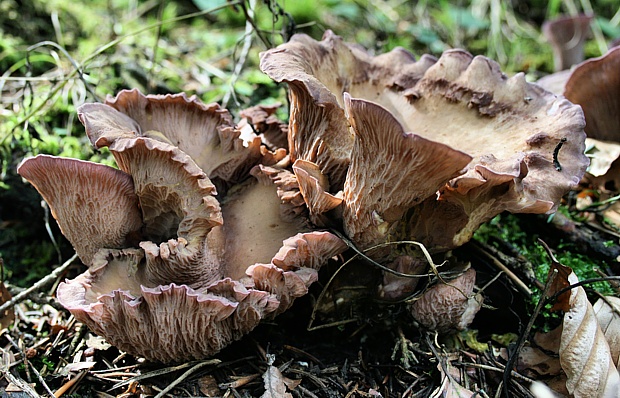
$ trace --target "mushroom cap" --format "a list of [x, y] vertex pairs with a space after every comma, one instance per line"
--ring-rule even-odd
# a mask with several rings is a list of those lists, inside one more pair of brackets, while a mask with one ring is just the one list
[[431, 287], [418, 299], [409, 305], [409, 309], [413, 317], [426, 328], [441, 333], [448, 333], [466, 329], [472, 321], [481, 307], [482, 301], [480, 297], [472, 293], [475, 285], [476, 271], [470, 268], [458, 277], [446, 283], [439, 282]]
[[138, 197], [134, 191], [134, 186], [131, 176], [124, 172], [105, 165], [73, 159], [44, 155], [39, 155], [21, 161], [17, 172], [35, 187], [49, 205], [53, 216], [57, 221], [62, 232], [72, 244], [83, 263], [91, 267], [96, 252], [102, 248], [122, 248], [129, 247], [139, 241], [143, 224], [139, 208]]
[[586, 122], [585, 131], [589, 138], [606, 141], [620, 142], [620, 72], [620, 46], [611, 49], [601, 57], [590, 59], [582, 63], [573, 70], [566, 84], [564, 91], [565, 97], [572, 102], [581, 106], [585, 115]]
[[145, 251], [147, 259], [146, 264], [153, 282], [171, 281], [192, 286], [201, 286], [219, 279], [222, 275], [220, 260], [209, 250], [207, 236], [213, 227], [219, 226], [223, 223], [220, 205], [214, 196], [215, 188], [209, 179], [189, 156], [176, 147], [150, 138], [118, 138], [110, 147], [120, 168], [132, 176], [136, 194], [139, 198], [147, 239], [143, 240], [140, 245]]
[[[280, 103], [269, 105], [258, 105], [240, 111], [240, 116], [245, 118], [241, 121], [250, 124], [252, 129], [262, 136], [263, 142], [272, 148], [286, 148], [288, 144], [287, 135], [288, 137], [288, 123], [281, 122], [275, 115], [276, 111], [281, 107]], [[239, 127], [240, 131], [243, 128]]]
[[565, 16], [544, 22], [542, 28], [543, 33], [552, 46], [554, 54], [554, 65], [556, 71], [567, 69], [574, 65], [583, 61], [584, 57], [584, 44], [590, 34], [590, 24], [593, 18], [591, 15], [578, 15], [574, 16]]
[[[320, 43], [304, 35], [295, 35], [290, 42], [261, 54], [261, 69], [277, 81], [287, 82], [290, 88], [291, 104], [289, 139], [294, 170], [314, 221], [332, 206], [325, 206], [329, 194], [338, 199], [342, 189], [343, 226], [354, 242], [365, 248], [386, 238], [419, 240], [434, 250], [447, 250], [465, 243], [479, 225], [502, 211], [542, 213], [555, 211], [563, 194], [578, 184], [589, 162], [584, 154], [584, 118], [580, 108], [526, 81], [522, 73], [509, 78], [502, 73], [497, 63], [481, 56], [475, 57], [462, 50], [448, 50], [438, 59], [424, 55], [418, 61], [402, 48], [373, 57], [358, 46], [343, 43], [342, 39], [328, 31]], [[433, 226], [449, 224], [447, 233]]]
[[[191, 157], [194, 161], [217, 186], [222, 191], [229, 186], [247, 178], [249, 170], [265, 156], [268, 151], [261, 151], [261, 139], [254, 134], [247, 136], [247, 140], [241, 139], [241, 132], [236, 128], [228, 111], [215, 104], [205, 105], [194, 96], [188, 98], [185, 94], [144, 95], [136, 89], [122, 91], [115, 97], [108, 96], [104, 104], [85, 104], [78, 108], [78, 114], [92, 143], [98, 148], [112, 145], [116, 139], [143, 137], [154, 139], [177, 147]], [[278, 153], [276, 161], [282, 157], [284, 153]]]
[[[435, 141], [430, 141], [416, 134], [406, 133], [401, 125], [391, 113], [379, 105], [369, 101], [358, 99], [353, 99], [345, 92], [345, 106], [352, 128], [355, 133], [355, 140], [344, 188], [344, 209], [343, 216], [345, 232], [362, 249], [385, 242], [393, 232], [393, 228], [404, 216], [406, 212], [437, 192], [448, 181], [459, 176], [472, 159], [471, 156]], [[377, 161], [378, 154], [382, 161]]]
[[433, 57], [425, 55], [418, 61], [408, 52], [400, 48], [374, 58], [360, 47], [344, 43], [340, 37], [327, 30], [322, 41], [318, 42], [303, 34], [294, 35], [289, 42], [271, 50], [261, 53], [260, 68], [275, 81], [288, 83], [290, 91], [289, 148], [292, 163], [299, 159], [317, 164], [329, 181], [331, 192], [336, 192], [343, 187], [353, 144], [353, 137], [344, 113], [343, 93], [347, 91], [354, 97], [365, 98], [379, 102], [390, 102], [391, 89], [403, 88], [420, 77], [425, 69], [435, 61]]
[[[304, 202], [293, 174], [289, 171], [259, 164], [244, 144], [238, 130], [220, 121], [212, 122], [218, 106], [207, 107], [183, 95], [147, 96], [132, 91], [123, 93], [113, 100], [126, 114], [107, 104], [91, 104], [80, 107], [80, 116], [95, 146], [108, 146], [120, 169], [68, 159], [40, 157], [25, 162], [20, 169], [49, 201], [54, 216], [90, 267], [83, 275], [59, 285], [57, 298], [79, 320], [121, 349], [154, 361], [168, 362], [205, 358], [252, 330], [264, 317], [272, 317], [288, 308], [295, 298], [305, 294], [308, 286], [317, 279], [318, 267], [347, 248], [341, 240], [328, 232], [311, 232], [301, 209]], [[200, 166], [180, 146], [198, 155], [209, 154], [203, 163], [227, 189], [216, 198], [216, 187]], [[275, 166], [285, 165], [284, 150], [267, 152], [264, 147], [258, 147], [259, 156]], [[83, 244], [83, 221], [93, 225], [85, 230], [96, 239]], [[120, 218], [111, 222], [112, 234], [105, 229], [107, 216], [116, 216], [118, 210]], [[205, 135], [218, 142], [204, 152], [200, 146], [214, 143], [203, 139]]]
[[278, 306], [277, 298], [265, 291], [249, 289], [239, 282], [226, 278], [204, 289], [193, 289], [185, 285], [169, 284], [150, 287], [143, 284], [132, 265], [140, 260], [141, 252], [111, 250], [105, 258], [106, 264], [93, 272], [88, 271], [74, 279], [60, 284], [57, 293], [59, 302], [92, 330], [123, 351], [142, 356], [151, 361], [168, 362], [191, 360], [210, 356], [253, 329], [264, 315], [274, 311]]
[[97, 256], [98, 267], [60, 285], [57, 292], [59, 302], [92, 330], [123, 351], [142, 356], [151, 361], [166, 362], [184, 361], [209, 357], [254, 329], [263, 318], [275, 316], [288, 308], [294, 299], [307, 293], [307, 287], [317, 279], [317, 269], [331, 257], [343, 251], [347, 247], [340, 239], [327, 232], [311, 232], [296, 235], [286, 240], [270, 264], [256, 264], [247, 268], [247, 276], [240, 281], [224, 278], [210, 285], [195, 289], [188, 286], [171, 283], [152, 286], [145, 273], [149, 271], [137, 265], [143, 263], [143, 252], [138, 249], [100, 251]]

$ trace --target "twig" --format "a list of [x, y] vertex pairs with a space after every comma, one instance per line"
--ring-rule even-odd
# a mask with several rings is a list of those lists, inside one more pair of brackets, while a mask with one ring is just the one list
[[0, 314], [9, 308], [20, 302], [25, 299], [28, 295], [37, 290], [41, 288], [47, 284], [57, 279], [72, 263], [77, 257], [77, 252], [72, 257], [45, 277], [38, 281], [31, 287], [21, 292], [15, 296], [10, 300], [0, 306]]
[[[473, 363], [457, 362], [459, 363], [454, 363], [455, 366], [459, 366], [470, 367], [499, 372], [506, 372], [506, 367], [502, 368], [483, 364]], [[533, 383], [535, 380], [522, 375], [514, 370], [511, 370], [512, 377], [520, 380], [524, 382]]]
[[526, 295], [529, 300], [532, 296], [532, 292], [526, 284], [520, 279], [508, 268], [494, 256], [482, 248], [477, 244], [474, 243], [470, 246], [473, 247], [475, 251], [482, 255], [492, 262], [494, 266], [495, 266], [505, 273], [516, 285], [519, 290]]
[[46, 383], [42, 376], [41, 375], [35, 367], [30, 361], [26, 361], [26, 362], [31, 368], [33, 372], [34, 372], [38, 379], [41, 384], [50, 395], [54, 395], [54, 394]]
[[[116, 384], [109, 389], [109, 391], [122, 387], [136, 381], [153, 377], [180, 370], [196, 364], [196, 362], [191, 362], [183, 364], [177, 366], [169, 367], [145, 373], [136, 377], [131, 378], [124, 381]], [[218, 365], [221, 361], [217, 359], [213, 359], [197, 363], [204, 365], [210, 364], [211, 365]]]
[[53, 395], [55, 398], [59, 398], [84, 377], [88, 371], [89, 370], [82, 370], [81, 372], [67, 382], [56, 391]]
[[[510, 379], [512, 375], [512, 369], [518, 358], [518, 354], [523, 347], [526, 339], [537, 317], [546, 301], [545, 297], [547, 297], [549, 291], [558, 273], [557, 269], [553, 269], [548, 278], [541, 296], [525, 328], [521, 333], [516, 343], [516, 347], [510, 356], [505, 367], [503, 378], [503, 384], [504, 394], [506, 398], [510, 398], [509, 393]], [[547, 245], [543, 241], [539, 239], [540, 243], [544, 246], [550, 256], [555, 260]]]
[[212, 365], [215, 361], [220, 362], [217, 360], [208, 360], [199, 363], [189, 369], [155, 396], [154, 398], [161, 398], [188, 377], [197, 370], [207, 365]]
[[15, 385], [19, 387], [20, 389], [31, 397], [36, 398], [40, 398], [40, 395], [27, 383], [20, 379], [16, 377], [7, 369], [3, 373], [6, 378], [10, 382]]
[[322, 368], [326, 367], [325, 366], [319, 359], [312, 355], [298, 348], [288, 345], [284, 345], [283, 348], [291, 351], [297, 354], [303, 355], [309, 359], [313, 362], [317, 364]]

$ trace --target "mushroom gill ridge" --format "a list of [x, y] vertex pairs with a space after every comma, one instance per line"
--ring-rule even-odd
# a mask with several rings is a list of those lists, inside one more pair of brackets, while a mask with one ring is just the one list
[[[552, 213], [557, 209], [563, 195], [579, 183], [589, 162], [585, 154], [584, 116], [581, 108], [526, 81], [522, 72], [508, 78], [493, 60], [458, 49], [445, 51], [438, 59], [424, 54], [418, 59], [400, 47], [384, 54], [374, 55], [355, 44], [346, 43], [331, 31], [326, 31], [321, 42], [299, 33], [286, 43], [261, 53], [261, 69], [275, 81], [288, 83], [290, 107], [288, 136], [291, 159], [301, 194], [314, 224], [334, 227], [343, 232], [350, 245], [365, 251], [371, 259], [399, 272], [420, 273], [419, 264], [426, 261], [419, 252], [412, 252], [404, 242], [420, 243], [436, 256], [446, 258], [451, 250], [468, 242], [480, 225], [503, 211], [518, 213]], [[379, 297], [402, 299], [411, 293], [417, 281], [390, 276], [378, 290]], [[476, 278], [473, 271], [466, 277]]]
[[[135, 90], [121, 93], [110, 104], [85, 104], [78, 111], [94, 146], [108, 146], [120, 169], [77, 160], [40, 156], [25, 160], [19, 171], [31, 181], [49, 203], [55, 217], [89, 269], [78, 277], [59, 284], [57, 299], [80, 321], [120, 349], [153, 361], [172, 362], [204, 358], [212, 355], [249, 332], [263, 319], [284, 312], [317, 278], [318, 269], [331, 258], [345, 250], [345, 244], [331, 233], [316, 231], [305, 219], [304, 212], [291, 212], [285, 198], [294, 198], [296, 184], [262, 174], [285, 175], [276, 163], [285, 155], [284, 150], [267, 151], [255, 135], [246, 146], [227, 112], [216, 105], [205, 105], [184, 95], [145, 96]], [[214, 140], [219, 142], [206, 150], [211, 154], [196, 160], [181, 148], [201, 153], [189, 140]], [[86, 220], [97, 228], [83, 228], [75, 211], [89, 211], [94, 215]], [[103, 187], [120, 195], [108, 205], [101, 197]], [[80, 186], [62, 184], [62, 180], [80, 175]], [[159, 119], [160, 132], [146, 122]], [[61, 173], [44, 173], [43, 168], [57, 168]], [[120, 216], [121, 221], [104, 223], [111, 216]], [[206, 169], [220, 182], [217, 189]], [[195, 138], [196, 134], [205, 134], [212, 138]], [[53, 199], [68, 194], [68, 200]]]
[[[526, 81], [523, 74], [507, 77], [497, 63], [483, 56], [474, 56], [463, 50], [448, 50], [437, 59], [425, 55], [418, 59], [401, 48], [375, 56], [327, 31], [320, 42], [302, 34], [296, 35], [288, 42], [261, 54], [261, 69], [276, 81], [288, 83], [290, 91], [289, 145], [296, 175], [313, 220], [321, 220], [321, 211], [342, 214], [340, 223], [354, 243], [364, 247], [381, 242], [381, 236], [422, 242], [435, 251], [447, 251], [468, 241], [479, 225], [503, 211], [541, 213], [555, 212], [563, 194], [578, 184], [588, 164], [585, 152], [584, 116], [580, 108]], [[432, 228], [456, 218], [458, 225], [451, 227], [448, 234]], [[440, 161], [450, 164], [449, 158], [455, 162], [442, 173], [429, 172]], [[405, 235], [394, 237], [393, 228], [397, 223]], [[409, 176], [407, 183], [399, 182], [403, 175]]]

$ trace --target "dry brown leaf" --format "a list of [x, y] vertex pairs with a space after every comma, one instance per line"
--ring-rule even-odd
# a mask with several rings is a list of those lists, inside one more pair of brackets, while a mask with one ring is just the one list
[[[444, 365], [440, 364], [437, 366], [441, 374], [442, 380], [441, 385], [437, 388], [432, 396], [434, 397], [449, 398], [469, 398], [475, 395], [473, 392], [467, 389], [460, 384], [462, 382], [459, 370], [450, 364], [450, 357], [445, 357], [445, 361]], [[445, 370], [447, 370], [447, 374]]]
[[[569, 392], [576, 398], [584, 397], [591, 398], [597, 397], [606, 398], [620, 397], [620, 376], [613, 363], [609, 347], [597, 320], [592, 306], [589, 302], [585, 291], [581, 286], [571, 289], [568, 304], [570, 308], [565, 312], [559, 353], [561, 365], [568, 378], [566, 385]], [[572, 273], [567, 277], [567, 282], [572, 285], [578, 282], [576, 275]]]
[[535, 345], [543, 350], [555, 353], [556, 354], [559, 352], [560, 342], [562, 331], [562, 325], [560, 324], [559, 326], [546, 333], [536, 332], [533, 338]]
[[600, 299], [594, 304], [593, 309], [596, 315], [600, 327], [604, 334], [610, 348], [611, 356], [617, 368], [620, 360], [620, 298], [609, 296], [604, 299]]
[[551, 357], [541, 350], [535, 347], [525, 346], [519, 352], [519, 357], [517, 363], [517, 370], [522, 374], [529, 377], [535, 378], [539, 376], [554, 376], [559, 375], [562, 371], [558, 357]]
[[[569, 276], [573, 273], [572, 269], [558, 262], [549, 250], [548, 253], [551, 256], [552, 262], [549, 272], [549, 277], [555, 271], [557, 270], [557, 275], [553, 281], [549, 293], [550, 296], [555, 294], [564, 288], [569, 286]], [[557, 297], [556, 302], [552, 305], [551, 311], [562, 311], [567, 312], [570, 308], [570, 292], [565, 292]]]
[[220, 396], [221, 394], [218, 384], [214, 376], [210, 375], [206, 375], [198, 379], [198, 386], [201, 393], [208, 397], [213, 397]]
[[292, 398], [291, 394], [286, 392], [286, 387], [283, 375], [277, 367], [273, 366], [269, 366], [263, 375], [264, 384], [266, 392], [260, 398]]
[[613, 142], [601, 141], [591, 138], [586, 138], [586, 153], [590, 159], [590, 165], [587, 170], [588, 173], [596, 177], [605, 175], [611, 167], [612, 163], [620, 157], [620, 144]]

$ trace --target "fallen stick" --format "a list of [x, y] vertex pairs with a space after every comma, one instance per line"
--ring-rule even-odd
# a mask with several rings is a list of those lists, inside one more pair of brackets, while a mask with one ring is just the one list
[[24, 290], [16, 295], [10, 300], [0, 306], [0, 314], [4, 313], [4, 311], [18, 303], [22, 301], [29, 295], [33, 292], [41, 288], [51, 282], [57, 279], [72, 263], [77, 257], [77, 252], [68, 260], [60, 266], [54, 270], [48, 275], [38, 281], [29, 288]]

